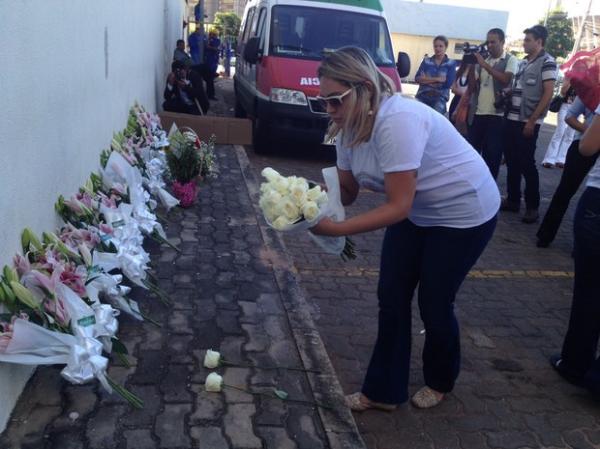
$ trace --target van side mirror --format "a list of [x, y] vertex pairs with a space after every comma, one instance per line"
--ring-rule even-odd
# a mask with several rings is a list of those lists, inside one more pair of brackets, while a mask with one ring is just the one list
[[410, 58], [408, 54], [404, 52], [398, 52], [396, 65], [398, 73], [400, 78], [404, 78], [409, 75], [411, 66], [410, 62]]
[[259, 51], [259, 37], [251, 37], [246, 43], [244, 47], [243, 54], [244, 60], [250, 64], [256, 64], [260, 58]]

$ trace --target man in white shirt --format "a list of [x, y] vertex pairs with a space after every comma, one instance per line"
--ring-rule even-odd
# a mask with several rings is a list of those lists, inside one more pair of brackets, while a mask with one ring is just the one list
[[518, 59], [504, 50], [505, 35], [502, 29], [494, 28], [487, 33], [487, 44], [490, 55], [485, 59], [480, 53], [475, 53], [475, 57], [479, 65], [477, 91], [472, 94], [470, 105], [468, 139], [473, 147], [481, 154], [493, 177], [497, 178], [504, 147], [504, 120], [505, 110], [502, 94], [502, 90], [509, 86], [518, 68]]

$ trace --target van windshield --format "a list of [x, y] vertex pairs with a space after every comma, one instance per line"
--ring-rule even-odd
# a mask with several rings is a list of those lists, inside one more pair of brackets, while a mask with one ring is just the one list
[[320, 8], [278, 5], [272, 8], [272, 25], [270, 35], [270, 55], [290, 57], [292, 58], [320, 60], [324, 52], [331, 51], [344, 46], [353, 45], [366, 49], [378, 66], [393, 66], [394, 62], [392, 49], [387, 26], [383, 18], [364, 14]]

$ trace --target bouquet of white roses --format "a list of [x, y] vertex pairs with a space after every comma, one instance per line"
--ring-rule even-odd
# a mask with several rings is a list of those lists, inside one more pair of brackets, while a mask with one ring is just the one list
[[[345, 215], [341, 200], [336, 167], [327, 168], [322, 171], [327, 187], [327, 191], [323, 190], [319, 185], [297, 176], [284, 177], [269, 166], [262, 171], [262, 176], [266, 178], [267, 182], [261, 184], [259, 205], [269, 226], [280, 231], [305, 231], [316, 225], [322, 218], [329, 217], [337, 221], [343, 220]], [[312, 239], [322, 248], [329, 253], [339, 255], [343, 258], [356, 259], [353, 242], [348, 237], [337, 237], [317, 236], [309, 232]]]

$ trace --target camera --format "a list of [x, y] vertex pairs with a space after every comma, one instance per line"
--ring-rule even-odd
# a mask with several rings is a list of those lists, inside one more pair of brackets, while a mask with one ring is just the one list
[[487, 46], [487, 42], [477, 45], [473, 45], [468, 42], [465, 42], [462, 47], [463, 52], [465, 59], [470, 60], [467, 62], [476, 62], [474, 54], [479, 53], [484, 59], [489, 56], [489, 52]]
[[496, 101], [494, 103], [494, 107], [497, 109], [503, 110], [505, 114], [509, 111], [512, 101], [512, 91], [509, 89], [503, 89], [497, 92], [498, 96]]

